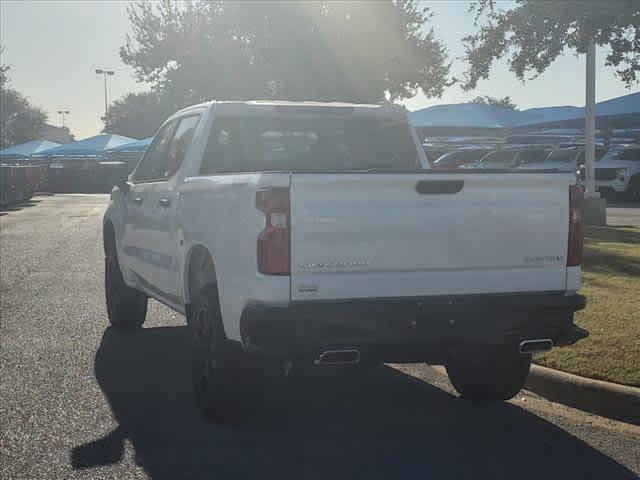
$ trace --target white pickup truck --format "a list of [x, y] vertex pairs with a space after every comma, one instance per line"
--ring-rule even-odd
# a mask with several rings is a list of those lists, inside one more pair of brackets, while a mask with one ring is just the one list
[[533, 352], [573, 343], [588, 334], [573, 324], [573, 313], [586, 305], [578, 293], [582, 250], [581, 191], [572, 174], [521, 172], [431, 170], [403, 109], [387, 106], [298, 102], [211, 102], [184, 109], [166, 120], [128, 181], [114, 188], [104, 219], [105, 285], [109, 318], [114, 328], [128, 331], [143, 326], [149, 296], [185, 315], [193, 335], [193, 377], [196, 401], [206, 416], [221, 417], [237, 411], [269, 369], [287, 372], [305, 363], [311, 366], [375, 365], [384, 362], [423, 362], [445, 365], [453, 384], [464, 398], [483, 403], [513, 398], [526, 381]]

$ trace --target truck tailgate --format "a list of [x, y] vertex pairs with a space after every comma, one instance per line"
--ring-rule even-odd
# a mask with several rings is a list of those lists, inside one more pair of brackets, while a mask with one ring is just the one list
[[565, 290], [569, 207], [568, 187], [573, 176], [562, 174], [521, 173], [455, 173], [451, 174], [417, 173], [371, 173], [293, 174], [291, 184], [291, 296], [293, 300], [329, 299], [547, 291]]

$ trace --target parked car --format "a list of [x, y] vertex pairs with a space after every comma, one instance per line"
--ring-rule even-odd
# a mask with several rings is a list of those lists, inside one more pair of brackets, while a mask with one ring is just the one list
[[456, 169], [462, 165], [475, 162], [487, 154], [490, 150], [486, 148], [479, 148], [469, 147], [467, 148], [461, 148], [445, 154], [440, 157], [432, 163], [432, 168], [436, 169], [447, 170]]
[[502, 149], [489, 152], [479, 159], [478, 161], [461, 165], [460, 168], [467, 169], [511, 169], [514, 165], [514, 157], [517, 152], [514, 150]]
[[[584, 146], [573, 146], [571, 147], [564, 147], [555, 149], [549, 153], [540, 161], [525, 162], [517, 167], [518, 169], [533, 170], [555, 169], [559, 172], [570, 173], [576, 174], [581, 166], [584, 164], [585, 154]], [[606, 151], [603, 147], [596, 147], [596, 160], [600, 159]]]
[[49, 164], [48, 173], [48, 186], [51, 191], [57, 193], [87, 193], [96, 192], [95, 181], [96, 183], [96, 168], [98, 160], [94, 157], [53, 157]]
[[4, 208], [9, 205], [26, 201], [32, 197], [33, 192], [27, 178], [27, 167], [15, 165], [4, 164], [0, 166], [0, 207]]
[[429, 162], [432, 166], [438, 158], [454, 150], [456, 148], [449, 145], [443, 145], [423, 144], [422, 147]]
[[534, 145], [528, 145], [506, 146], [499, 150], [493, 151], [487, 154], [478, 161], [464, 165], [460, 168], [487, 169], [513, 169], [522, 164], [542, 161], [548, 154], [552, 147], [533, 144]]
[[517, 149], [514, 155], [513, 159], [513, 163], [515, 167], [544, 161], [551, 152], [553, 150], [547, 146], [539, 147], [530, 147], [521, 149]]
[[46, 173], [47, 169], [46, 166], [40, 165], [25, 165], [25, 174], [28, 186], [28, 189], [32, 192], [31, 195], [35, 192], [40, 191], [45, 187], [46, 183]]
[[542, 133], [532, 133], [528, 134], [519, 134], [508, 136], [505, 140], [505, 144], [517, 144], [538, 145], [542, 144], [547, 145], [555, 145], [579, 142], [584, 143], [584, 136], [581, 134], [564, 134]]
[[433, 166], [436, 161], [445, 154], [464, 149], [477, 149], [486, 152], [496, 149], [497, 146], [503, 143], [503, 139], [495, 137], [461, 136], [452, 137], [448, 136], [446, 137], [430, 137], [426, 139], [422, 145], [427, 157], [429, 163]]
[[621, 197], [629, 200], [640, 199], [640, 145], [636, 144], [614, 145], [598, 162], [595, 169], [596, 188], [606, 197]]
[[196, 402], [205, 416], [218, 419], [237, 414], [260, 396], [255, 393], [263, 381], [307, 363], [312, 368], [373, 365], [394, 361], [444, 364], [457, 391], [473, 402], [496, 402], [514, 397], [526, 381], [533, 353], [576, 342], [587, 334], [573, 324], [573, 312], [584, 307], [585, 299], [578, 294], [582, 250], [581, 193], [574, 176], [539, 173], [480, 174], [459, 170], [440, 175], [430, 168], [402, 109], [390, 106], [275, 102], [211, 102], [184, 109], [170, 117], [162, 126], [129, 180], [114, 188], [104, 219], [105, 285], [108, 315], [113, 327], [126, 332], [141, 327], [147, 314], [147, 297], [152, 297], [186, 316], [191, 333], [193, 357], [192, 372]]
[[126, 161], [108, 160], [101, 160], [96, 163], [93, 182], [94, 190], [98, 192], [110, 192], [115, 185], [125, 180], [128, 175], [128, 164]]

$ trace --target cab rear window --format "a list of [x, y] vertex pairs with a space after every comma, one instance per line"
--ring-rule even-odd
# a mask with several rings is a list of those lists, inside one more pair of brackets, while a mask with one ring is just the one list
[[408, 125], [404, 119], [394, 118], [377, 118], [365, 119], [349, 115], [295, 116], [274, 115], [268, 116], [218, 118], [210, 135], [201, 170], [201, 174], [265, 171], [331, 172], [336, 171], [385, 171], [415, 169], [419, 167], [418, 154]]

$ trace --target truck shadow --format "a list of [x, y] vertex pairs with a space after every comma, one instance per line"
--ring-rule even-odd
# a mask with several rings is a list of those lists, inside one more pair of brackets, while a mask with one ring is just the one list
[[585, 237], [588, 243], [593, 242], [597, 244], [614, 243], [626, 243], [635, 244], [640, 243], [640, 230], [633, 227], [608, 226], [605, 228], [587, 228], [585, 232]]
[[0, 206], [0, 214], [5, 215], [11, 212], [16, 212], [26, 208], [37, 206], [40, 200], [36, 200], [30, 199], [30, 200], [17, 203], [9, 205]]
[[587, 272], [592, 272], [615, 276], [640, 277], [640, 259], [630, 255], [624, 255], [613, 252], [605, 251], [598, 251], [590, 246], [585, 247], [584, 264], [583, 268]]
[[640, 208], [640, 201], [631, 201], [623, 202], [625, 201], [620, 202], [612, 201], [607, 201], [607, 208], [624, 208], [633, 209]]
[[188, 331], [184, 327], [148, 328], [126, 336], [107, 328], [95, 359], [95, 375], [120, 426], [98, 440], [73, 448], [70, 461], [77, 470], [119, 463], [124, 455], [124, 441], [128, 438], [135, 450], [136, 460], [153, 479], [191, 478], [248, 478], [257, 476], [271, 478], [413, 478], [417, 475], [433, 478], [634, 478], [634, 474], [608, 457], [556, 426], [514, 405], [502, 404], [483, 409], [472, 406], [437, 388], [389, 367], [381, 367], [361, 376], [337, 375], [325, 371], [304, 380], [294, 380], [287, 395], [276, 395], [251, 423], [236, 427], [207, 424], [199, 416], [193, 405], [189, 369]]

